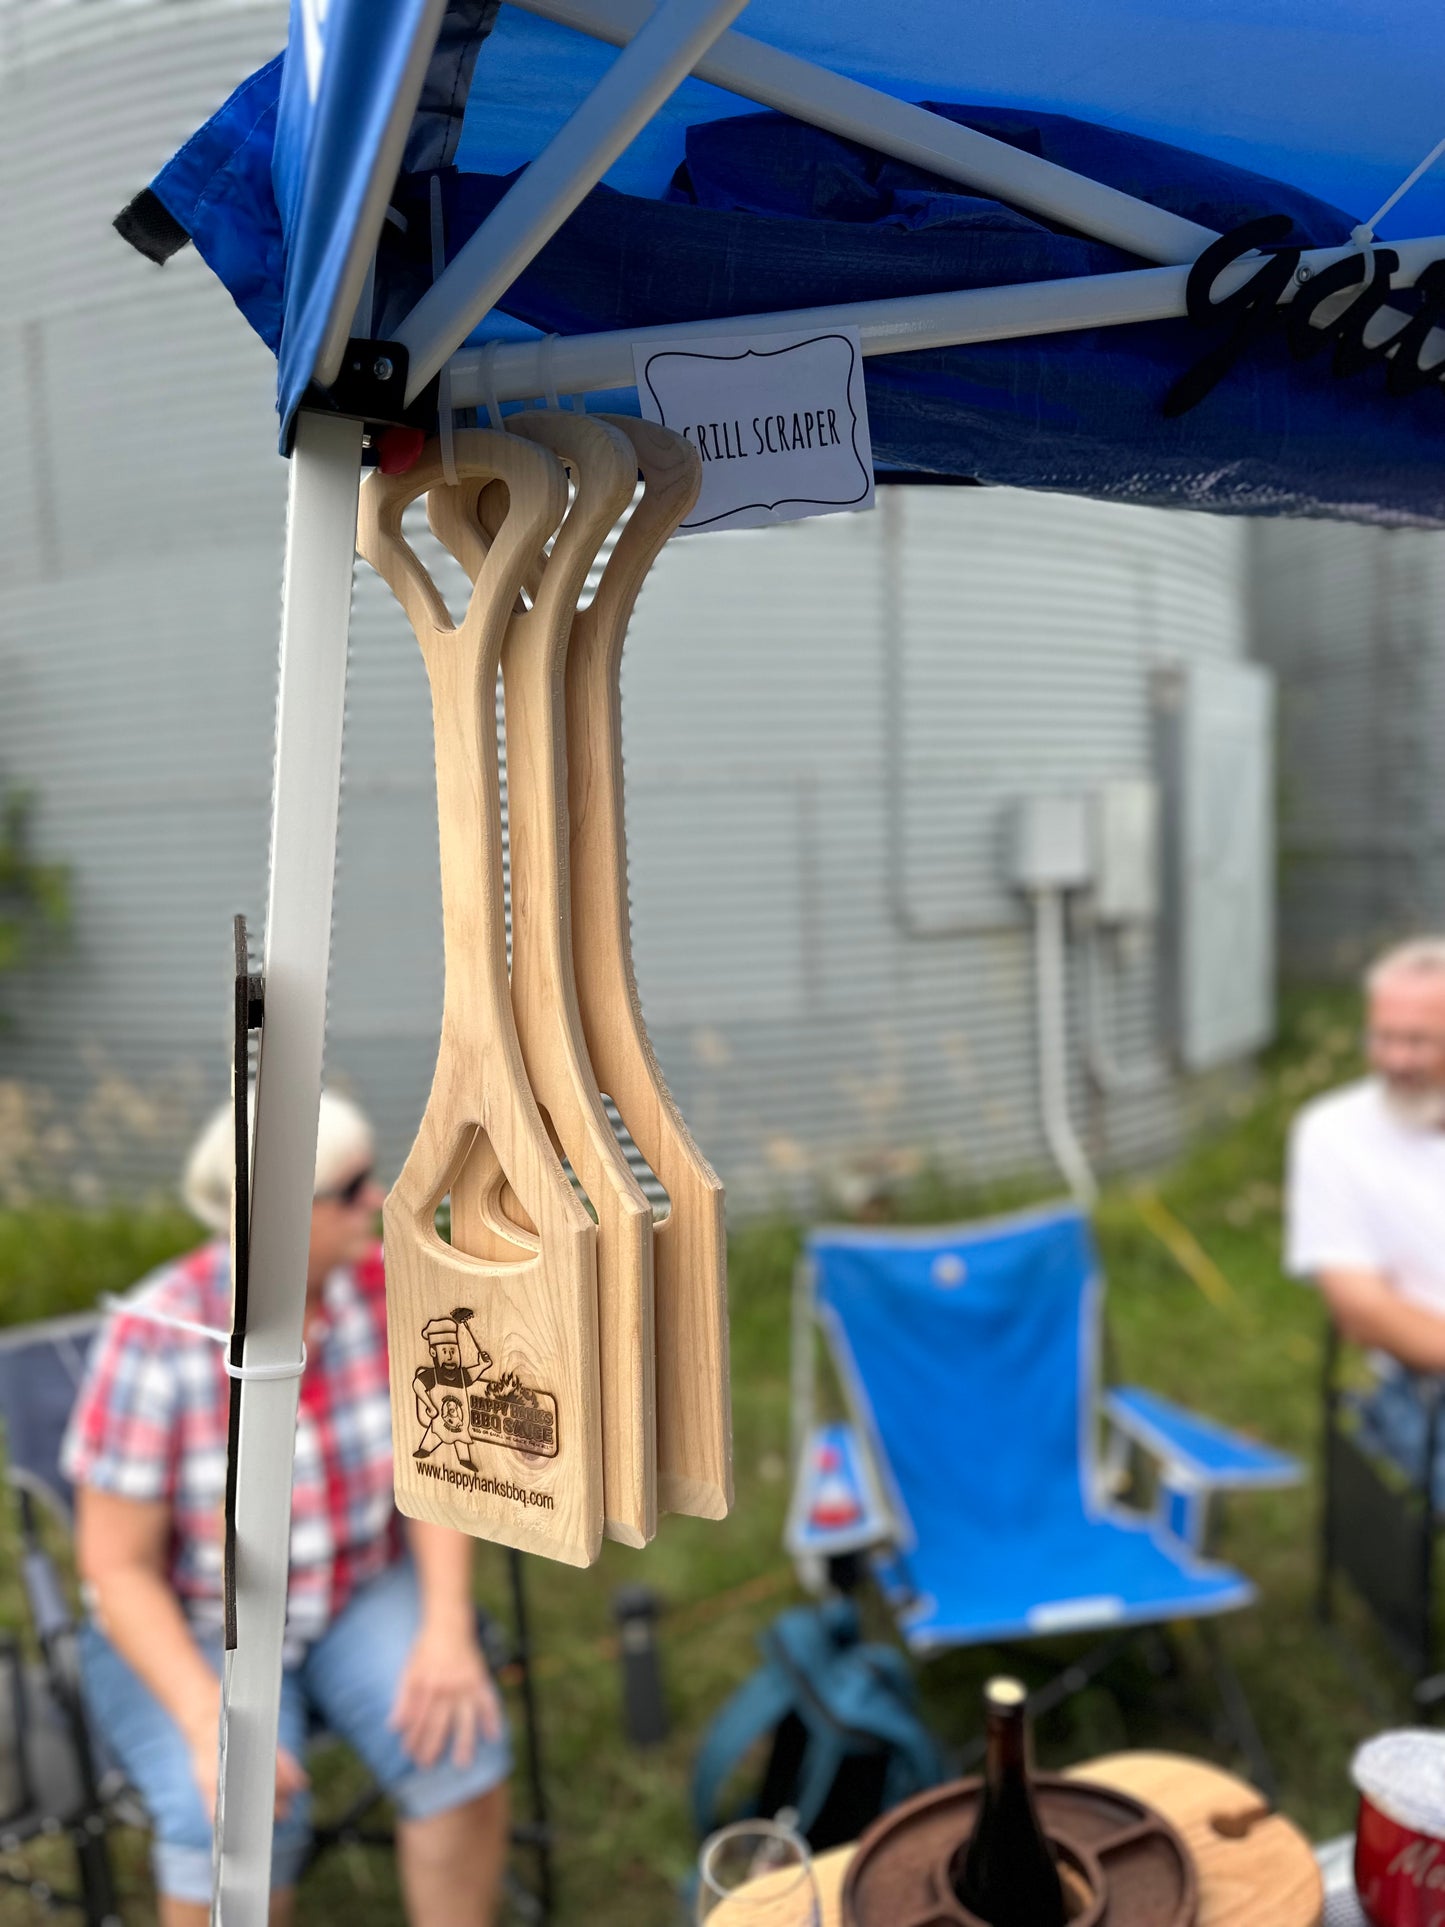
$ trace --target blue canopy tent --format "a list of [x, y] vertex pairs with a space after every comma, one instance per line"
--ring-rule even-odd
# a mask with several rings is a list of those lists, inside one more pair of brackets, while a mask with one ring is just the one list
[[251, 1288], [238, 1470], [237, 1649], [228, 1659], [226, 1790], [218, 1823], [217, 1906], [228, 1927], [265, 1921], [295, 1387], [322, 1045], [356, 494], [365, 445], [404, 461], [406, 436], [547, 393], [631, 400], [634, 346], [657, 334], [754, 335], [822, 321], [859, 330], [876, 456], [894, 470], [1226, 510], [1445, 526], [1445, 332], [1445, 184], [1422, 168], [1436, 153], [1445, 16], [1428, 1], [1288, 0], [1040, 1], [1026, 9], [921, 0], [753, 0], [740, 32], [741, 0], [406, 0], [294, 0], [288, 53], [248, 80], [120, 218], [121, 231], [158, 260], [191, 238], [277, 355], [281, 446], [291, 457], [263, 1035], [252, 1185]]
[[[1408, 136], [1381, 112], [1395, 161], [1352, 181], [1317, 124], [1325, 72], [1349, 36], [1342, 8], [1290, 50], [1304, 107], [1298, 126], [1275, 130], [1278, 74], [1241, 62], [1232, 115], [1271, 139], [1219, 135], [1200, 153], [1176, 138], [1207, 139], [1198, 104], [1166, 142], [1139, 55], [1126, 66], [1125, 110], [1067, 87], [1069, 61], [1053, 84], [1029, 61], [1030, 106], [930, 98], [925, 110], [900, 102], [879, 48], [849, 64], [872, 77], [828, 117], [853, 137], [771, 113], [695, 79], [684, 82], [547, 243], [498, 287], [499, 307], [477, 319], [480, 337], [516, 343], [485, 366], [475, 351], [450, 369], [455, 402], [631, 385], [631, 343], [647, 330], [845, 307], [880, 347], [866, 379], [874, 451], [883, 467], [1164, 504], [1436, 524], [1445, 512], [1438, 466], [1439, 403], [1434, 382], [1383, 407], [1384, 364], [1342, 379], [1329, 353], [1299, 360], [1300, 341], [1279, 328], [1229, 365], [1203, 405], [1167, 414], [1169, 391], [1219, 334], [1182, 321], [1184, 276], [1140, 269], [1142, 261], [1190, 262], [1215, 235], [1276, 214], [1282, 243], [1361, 259], [1351, 234], [1429, 146], [1428, 106]], [[337, 228], [360, 214], [366, 189], [355, 171], [316, 208], [296, 146], [300, 63], [277, 60], [250, 79], [153, 184], [173, 236], [191, 235], [278, 357], [283, 446], [309, 383], [329, 386], [378, 241], [365, 335], [416, 346], [458, 309], [453, 275], [431, 294], [439, 226], [443, 258], [492, 261], [491, 225], [525, 161], [606, 68], [607, 50], [564, 25], [478, 4], [450, 9], [417, 117], [361, 248], [348, 261]], [[751, 80], [758, 42], [733, 31], [699, 65]], [[956, 9], [943, 24], [961, 38], [930, 70], [974, 80], [980, 60]], [[1445, 224], [1445, 194], [1427, 177], [1404, 207], [1426, 234]], [[753, 90], [806, 108], [809, 84], [786, 64]], [[610, 25], [629, 11], [618, 0], [568, 0], [567, 18]], [[871, 109], [901, 118], [891, 154], [857, 137]], [[312, 174], [332, 174], [337, 130], [318, 113]], [[1405, 38], [1393, 28], [1364, 41], [1379, 61]], [[394, 47], [365, 76], [400, 75], [405, 49]], [[554, 331], [566, 339], [546, 360], [522, 344]], [[413, 394], [436, 372], [435, 340], [408, 385]], [[536, 106], [536, 75], [548, 75], [548, 102]], [[755, 0], [748, 24], [770, 26]]]

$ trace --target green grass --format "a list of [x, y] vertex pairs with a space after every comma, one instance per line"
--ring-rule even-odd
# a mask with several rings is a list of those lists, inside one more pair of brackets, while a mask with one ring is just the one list
[[[694, 1853], [686, 1803], [689, 1769], [702, 1725], [755, 1662], [754, 1636], [797, 1592], [779, 1547], [787, 1496], [789, 1278], [799, 1239], [794, 1226], [764, 1223], [735, 1231], [730, 1248], [738, 1507], [723, 1526], [669, 1519], [643, 1555], [610, 1546], [590, 1573], [529, 1561], [538, 1675], [557, 1828], [562, 1922], [593, 1927], [673, 1927], [676, 1888]], [[1232, 1121], [1153, 1187], [1113, 1185], [1098, 1212], [1117, 1376], [1142, 1381], [1311, 1460], [1317, 1456], [1322, 1319], [1316, 1299], [1280, 1273], [1280, 1173], [1287, 1120], [1305, 1096], [1355, 1073], [1355, 1038], [1348, 1000], [1310, 997], [1287, 1010], [1284, 1039]], [[1316, 1837], [1346, 1827], [1352, 1815], [1347, 1763], [1356, 1741], [1379, 1723], [1311, 1618], [1317, 1485], [1239, 1499], [1226, 1514], [1222, 1550], [1260, 1584], [1261, 1606], [1226, 1623], [1225, 1635], [1282, 1776], [1285, 1809]], [[120, 1286], [182, 1241], [185, 1228], [174, 1221], [32, 1212], [0, 1218], [0, 1322], [90, 1302], [98, 1288]], [[1043, 1724], [1038, 1743], [1045, 1763], [1059, 1764], [1125, 1745], [1165, 1745], [1224, 1758], [1211, 1738], [1208, 1679], [1187, 1638], [1183, 1672], [1162, 1682], [1140, 1664], [1120, 1668]], [[629, 1749], [621, 1736], [618, 1666], [610, 1642], [612, 1593], [633, 1582], [653, 1586], [668, 1606], [661, 1633], [674, 1735], [645, 1756]], [[305, 1917], [369, 1927], [400, 1919], [391, 1870], [381, 1855], [335, 1858], [307, 1883]], [[955, 1742], [972, 1735], [980, 1684], [998, 1657], [981, 1652], [939, 1660], [922, 1673], [928, 1713]], [[149, 1922], [140, 1842], [123, 1842], [131, 1921]], [[974, 1205], [935, 1183], [900, 1207], [900, 1215], [931, 1217]], [[501, 1559], [482, 1548], [482, 1593], [504, 1603]], [[1377, 1662], [1377, 1689], [1401, 1718], [1407, 1713], [1401, 1680]], [[18, 1606], [0, 1546], [0, 1620], [13, 1619]], [[1038, 1656], [1038, 1677], [1071, 1648], [1063, 1645]], [[0, 1899], [0, 1921], [29, 1919]]]

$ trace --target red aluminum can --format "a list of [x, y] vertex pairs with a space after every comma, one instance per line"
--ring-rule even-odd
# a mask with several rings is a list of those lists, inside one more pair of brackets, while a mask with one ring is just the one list
[[1382, 1735], [1359, 1750], [1351, 1771], [1361, 1795], [1355, 1854], [1355, 1881], [1360, 1902], [1373, 1927], [1445, 1927], [1445, 1733], [1411, 1730]]

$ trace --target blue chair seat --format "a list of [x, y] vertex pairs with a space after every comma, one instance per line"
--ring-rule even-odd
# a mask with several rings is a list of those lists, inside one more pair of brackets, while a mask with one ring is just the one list
[[960, 1645], [1109, 1629], [1231, 1612], [1252, 1603], [1256, 1593], [1248, 1581], [1228, 1567], [1200, 1560], [1144, 1520], [1107, 1516], [1094, 1520], [1081, 1516], [1072, 1520], [1053, 1519], [1043, 1531], [1037, 1521], [1021, 1521], [1019, 1530], [981, 1545], [964, 1532], [948, 1545], [931, 1544], [897, 1556], [885, 1571], [900, 1630], [911, 1648], [920, 1653]]

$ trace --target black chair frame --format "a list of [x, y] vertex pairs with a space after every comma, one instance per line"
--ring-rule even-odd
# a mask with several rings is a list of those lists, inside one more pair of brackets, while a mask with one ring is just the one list
[[1317, 1614], [1356, 1671], [1361, 1657], [1336, 1617], [1335, 1580], [1343, 1574], [1370, 1613], [1391, 1653], [1410, 1677], [1416, 1704], [1424, 1710], [1445, 1700], [1445, 1674], [1436, 1633], [1436, 1544], [1445, 1516], [1436, 1505], [1433, 1481], [1438, 1446], [1445, 1435], [1445, 1378], [1410, 1374], [1425, 1417], [1423, 1464], [1413, 1473], [1369, 1453], [1347, 1420], [1352, 1401], [1341, 1372], [1348, 1348], [1332, 1324], [1326, 1340], [1323, 1393], [1323, 1484]]
[[[12, 1473], [21, 1540], [21, 1578], [39, 1663], [22, 1671], [21, 1731], [16, 1738], [21, 1774], [27, 1796], [22, 1810], [0, 1825], [0, 1851], [10, 1857], [36, 1838], [67, 1834], [72, 1849], [76, 1883], [74, 1892], [0, 1867], [0, 1885], [24, 1891], [43, 1913], [78, 1911], [90, 1927], [120, 1927], [121, 1919], [106, 1837], [110, 1825], [139, 1816], [117, 1809], [125, 1794], [120, 1784], [107, 1784], [97, 1769], [81, 1698], [74, 1624], [56, 1568], [40, 1538], [41, 1509], [50, 1510], [49, 1496]], [[37, 1727], [62, 1740], [62, 1756], [42, 1762], [36, 1758]]]

